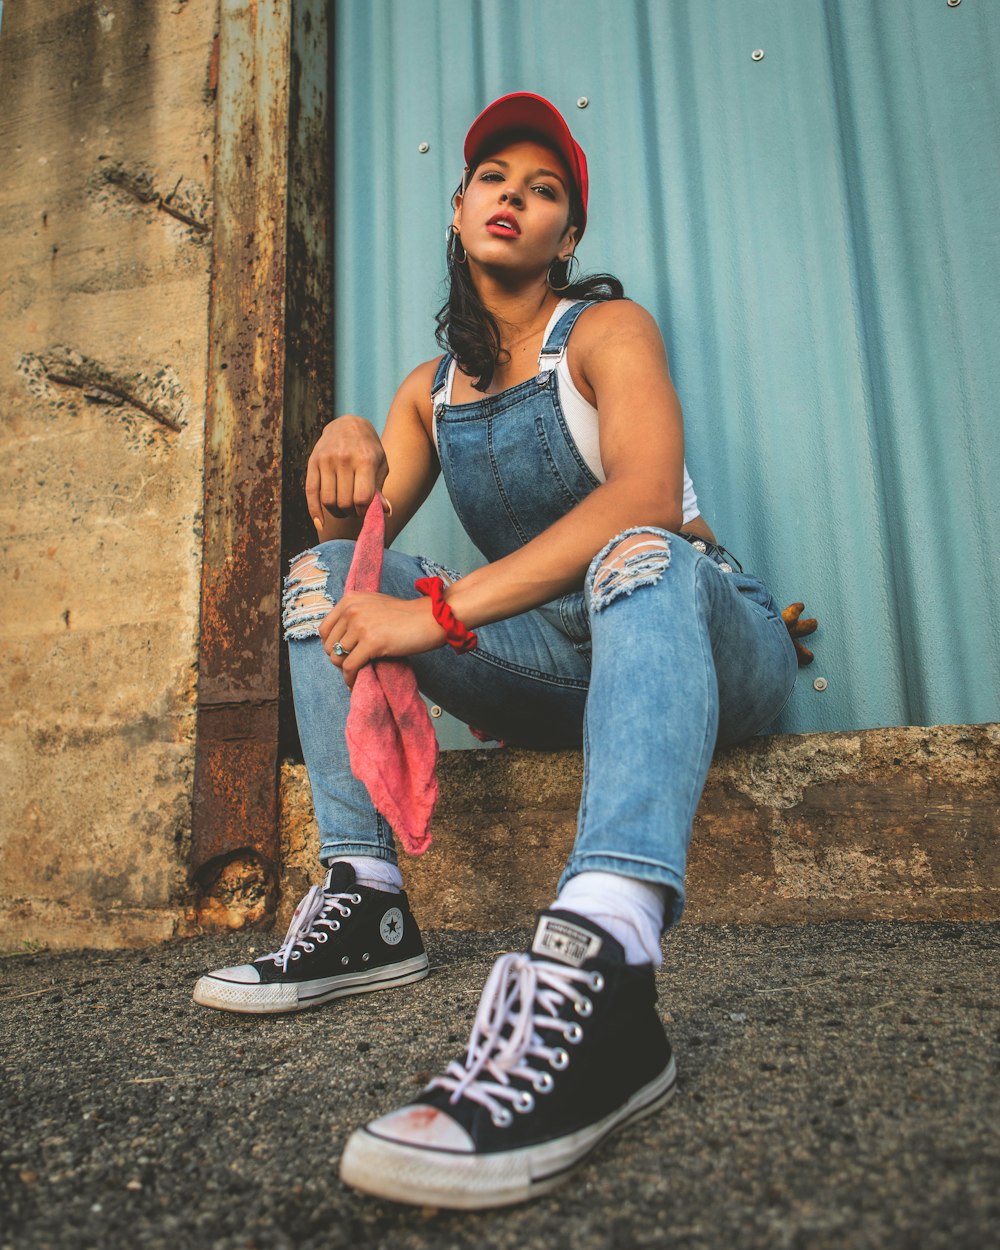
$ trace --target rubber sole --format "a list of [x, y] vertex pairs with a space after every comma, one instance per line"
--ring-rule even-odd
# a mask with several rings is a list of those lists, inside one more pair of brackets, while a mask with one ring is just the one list
[[203, 1006], [244, 1014], [277, 1014], [297, 1011], [320, 1005], [337, 998], [410, 984], [425, 978], [429, 972], [429, 962], [425, 953], [405, 961], [365, 972], [296, 983], [257, 985], [222, 980], [209, 974], [200, 978], [194, 987], [193, 1000]]
[[544, 1144], [502, 1152], [479, 1155], [417, 1147], [378, 1136], [365, 1127], [355, 1131], [348, 1140], [340, 1164], [340, 1177], [347, 1185], [374, 1196], [401, 1203], [466, 1210], [484, 1209], [524, 1202], [545, 1193], [562, 1183], [586, 1160], [587, 1156], [613, 1133], [659, 1110], [675, 1093], [677, 1074], [673, 1057], [661, 1075], [634, 1094], [625, 1105], [592, 1126]]

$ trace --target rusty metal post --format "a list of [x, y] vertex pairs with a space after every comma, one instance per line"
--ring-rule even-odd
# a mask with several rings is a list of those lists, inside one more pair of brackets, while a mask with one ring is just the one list
[[[333, 212], [333, 6], [326, 0], [296, 0], [293, 11], [291, 66], [287, 274], [286, 393], [283, 430], [282, 546], [284, 563], [317, 540], [305, 500], [304, 485], [307, 458], [324, 423], [331, 418], [334, 366]], [[280, 647], [281, 666], [279, 732], [279, 753], [301, 759], [287, 667], [287, 646]]]
[[[205, 445], [204, 555], [191, 872], [198, 897], [199, 920], [211, 928], [268, 922], [273, 916], [280, 868], [277, 797], [283, 446], [286, 435], [308, 423], [317, 401], [300, 376], [319, 364], [302, 345], [304, 323], [313, 347], [325, 339], [330, 311], [328, 294], [305, 292], [289, 298], [290, 205], [300, 193], [290, 186], [290, 171], [303, 165], [294, 152], [306, 110], [315, 148], [326, 134], [327, 93], [310, 92], [301, 100], [302, 46], [325, 58], [328, 26], [319, 0], [221, 0], [218, 48], [217, 125], [209, 369]], [[302, 274], [301, 228], [292, 272]], [[324, 150], [319, 165], [325, 180], [330, 162]], [[326, 221], [320, 221], [324, 273]], [[293, 401], [297, 411], [286, 432], [286, 416]]]

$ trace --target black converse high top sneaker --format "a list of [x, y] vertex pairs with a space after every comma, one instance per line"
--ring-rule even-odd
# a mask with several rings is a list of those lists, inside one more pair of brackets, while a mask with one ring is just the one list
[[620, 944], [598, 926], [570, 911], [542, 912], [530, 952], [503, 956], [494, 966], [485, 987], [464, 1058], [449, 1065], [414, 1102], [352, 1133], [341, 1160], [341, 1179], [360, 1190], [400, 1202], [466, 1209], [484, 1208], [520, 1202], [553, 1188], [610, 1133], [662, 1106], [674, 1091], [677, 1070], [655, 1006], [656, 996], [652, 965], [627, 966]]
[[263, 1014], [301, 1010], [341, 996], [372, 991], [417, 981], [428, 975], [429, 963], [405, 893], [393, 893], [357, 885], [352, 865], [334, 862], [323, 886], [313, 886], [297, 907], [281, 948], [248, 964], [221, 969], [200, 977], [192, 995], [199, 1004], [236, 1012]]

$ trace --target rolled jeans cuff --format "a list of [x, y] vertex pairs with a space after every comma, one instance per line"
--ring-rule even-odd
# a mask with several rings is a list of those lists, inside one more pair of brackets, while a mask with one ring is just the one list
[[333, 835], [320, 835], [320, 861], [326, 867], [336, 860], [348, 857], [360, 857], [365, 856], [385, 861], [398, 866], [398, 859], [395, 849], [379, 841], [370, 842], [333, 840]]
[[559, 892], [572, 877], [584, 871], [603, 871], [666, 887], [671, 893], [664, 914], [664, 933], [679, 923], [685, 904], [685, 896], [683, 875], [666, 865], [640, 858], [599, 852], [571, 857], [559, 881], [558, 888]]

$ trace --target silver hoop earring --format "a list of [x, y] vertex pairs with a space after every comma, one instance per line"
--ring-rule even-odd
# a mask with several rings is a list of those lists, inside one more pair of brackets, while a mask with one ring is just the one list
[[[562, 291], [567, 289], [575, 283], [579, 277], [580, 264], [574, 253], [566, 260], [557, 259], [551, 263], [546, 276], [547, 285], [554, 291]], [[559, 287], [552, 283], [552, 270], [559, 262], [566, 265], [565, 283]], [[575, 263], [576, 269], [572, 269]]]
[[[457, 264], [465, 264], [467, 260], [467, 253], [462, 245], [461, 245], [459, 232], [453, 225], [449, 225], [446, 230], [446, 241], [448, 256]], [[458, 254], [458, 246], [462, 246], [462, 253], [460, 257]]]

